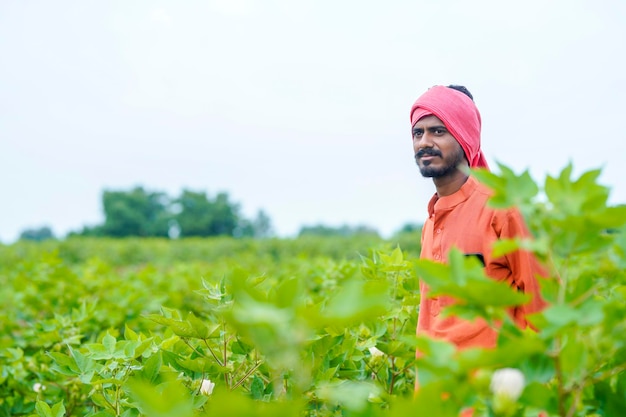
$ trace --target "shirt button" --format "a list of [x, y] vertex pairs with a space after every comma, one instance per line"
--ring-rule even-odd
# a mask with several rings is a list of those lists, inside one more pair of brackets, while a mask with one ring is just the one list
[[436, 233], [439, 234], [443, 231], [439, 228], [437, 230], [436, 228]]
[[440, 255], [438, 254], [437, 254], [433, 257], [437, 260], [441, 259], [440, 258]]

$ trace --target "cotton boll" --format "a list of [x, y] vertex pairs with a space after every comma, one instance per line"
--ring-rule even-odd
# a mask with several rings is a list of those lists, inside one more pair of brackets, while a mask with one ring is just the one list
[[494, 394], [492, 406], [492, 410], [496, 416], [508, 417], [515, 415], [519, 407], [517, 400], [523, 392], [525, 384], [525, 379], [523, 373], [517, 369], [511, 368], [505, 368], [495, 371], [492, 376], [490, 387], [493, 394]]
[[372, 357], [375, 358], [384, 356], [384, 352], [375, 347], [371, 347], [368, 349]]
[[492, 377], [490, 388], [494, 395], [505, 395], [514, 401], [518, 399], [523, 391], [525, 386], [525, 379], [523, 373], [517, 369], [513, 368], [504, 368], [495, 371]]
[[205, 379], [203, 379], [200, 388], [200, 392], [204, 395], [211, 395], [215, 386], [215, 383], [211, 382], [211, 380]]

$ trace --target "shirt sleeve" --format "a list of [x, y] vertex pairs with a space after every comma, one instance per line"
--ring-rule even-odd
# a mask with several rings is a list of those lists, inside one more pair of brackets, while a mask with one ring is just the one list
[[[538, 276], [545, 277], [549, 276], [546, 269], [530, 251], [519, 249], [505, 256], [511, 272], [511, 285], [515, 288], [531, 296], [530, 301], [524, 305], [515, 307], [512, 312], [513, 319], [520, 326], [524, 328], [528, 325], [526, 318], [527, 315], [541, 311], [545, 308], [546, 302], [541, 298]], [[503, 226], [500, 238], [504, 239], [523, 238], [530, 238], [531, 235], [526, 226], [521, 213], [517, 210], [512, 210], [508, 212], [507, 220]]]

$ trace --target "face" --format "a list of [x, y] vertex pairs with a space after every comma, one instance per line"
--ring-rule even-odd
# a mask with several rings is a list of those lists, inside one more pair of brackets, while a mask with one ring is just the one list
[[453, 136], [449, 132], [441, 120], [434, 115], [430, 115], [422, 118], [415, 124], [412, 130], [415, 159], [422, 175], [426, 177], [438, 178], [450, 175], [455, 174], [459, 165], [467, 164], [463, 149]]

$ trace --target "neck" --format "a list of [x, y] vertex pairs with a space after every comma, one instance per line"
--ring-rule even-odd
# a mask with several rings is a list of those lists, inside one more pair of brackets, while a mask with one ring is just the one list
[[460, 169], [456, 169], [449, 175], [443, 177], [433, 178], [433, 181], [435, 185], [437, 194], [440, 197], [447, 196], [452, 194], [459, 190], [468, 179], [469, 175]]

